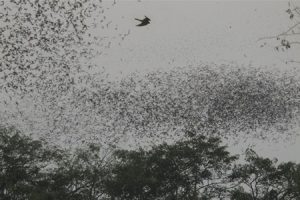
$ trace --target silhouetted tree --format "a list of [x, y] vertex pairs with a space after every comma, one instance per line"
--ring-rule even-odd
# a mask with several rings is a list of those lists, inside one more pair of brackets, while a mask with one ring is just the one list
[[52, 149], [48, 149], [44, 146], [42, 141], [34, 140], [28, 137], [24, 136], [19, 132], [12, 128], [5, 128], [1, 127], [0, 132], [0, 199], [7, 200], [35, 199], [36, 195], [39, 193], [45, 197], [47, 194], [46, 190], [40, 191], [45, 180], [44, 173], [46, 173], [48, 166], [56, 163], [56, 161], [59, 157], [59, 153]]
[[264, 158], [260, 157], [252, 150], [248, 149], [246, 152], [246, 163], [237, 165], [233, 170], [231, 177], [233, 181], [234, 180], [238, 182], [239, 187], [234, 190], [231, 195], [231, 199], [243, 199], [248, 200], [252, 199], [259, 200], [297, 200], [300, 198], [299, 175], [299, 171], [300, 167], [296, 164], [291, 162], [278, 164], [277, 166], [275, 161], [268, 158]]
[[278, 164], [271, 159], [259, 157], [253, 150], [247, 149], [245, 163], [232, 165], [238, 157], [230, 155], [225, 146], [222, 147], [220, 138], [200, 136], [192, 132], [188, 132], [185, 140], [170, 144], [163, 143], [148, 150], [141, 149], [137, 150], [118, 150], [113, 153], [114, 157], [108, 154], [104, 157], [101, 146], [91, 144], [85, 148], [69, 151], [54, 147], [40, 140], [34, 140], [24, 135], [12, 128], [0, 128], [0, 199], [7, 200], [105, 200], [109, 199], [114, 200], [122, 199], [139, 200], [200, 200], [221, 199], [244, 200], [300, 200], [300, 165], [292, 162]]
[[100, 157], [100, 148], [92, 144], [88, 149], [78, 151], [72, 153], [67, 151], [63, 151], [55, 147], [48, 149], [49, 145], [39, 140], [33, 140], [12, 128], [0, 128], [0, 199], [7, 200], [80, 200], [84, 199], [91, 200], [101, 200], [105, 195], [103, 191], [103, 181], [105, 176], [107, 176], [105, 168], [106, 168], [104, 159]]
[[102, 199], [105, 195], [103, 189], [104, 188], [103, 183], [104, 179], [107, 175], [106, 164], [105, 160], [99, 156], [100, 148], [92, 144], [87, 150], [79, 149], [71, 154], [70, 153], [66, 154], [58, 165], [58, 166], [51, 176], [49, 182], [50, 183], [49, 188], [53, 193], [54, 199], [61, 200], [80, 200], [84, 199], [91, 200], [97, 200]]
[[173, 145], [161, 144], [148, 151], [143, 150], [131, 151], [122, 150], [116, 152], [116, 162], [112, 170], [111, 179], [107, 182], [106, 189], [111, 196], [118, 197], [122, 199], [198, 199], [203, 198], [210, 199], [214, 197], [223, 197], [226, 193], [225, 179], [232, 163], [237, 158], [231, 155], [226, 151], [226, 147], [220, 145], [220, 139], [216, 138], [207, 138], [203, 136], [196, 136], [185, 141], [177, 142]]

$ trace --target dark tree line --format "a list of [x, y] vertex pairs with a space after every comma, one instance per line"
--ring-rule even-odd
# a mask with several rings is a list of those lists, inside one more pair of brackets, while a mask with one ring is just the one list
[[244, 162], [237, 162], [239, 156], [230, 154], [219, 138], [197, 135], [192, 132], [186, 131], [187, 139], [174, 143], [157, 145], [149, 149], [127, 150], [116, 150], [109, 156], [105, 157], [98, 145], [92, 145], [70, 152], [48, 144], [40, 140], [34, 140], [11, 128], [2, 128], [0, 132], [0, 199], [7, 200], [80, 200], [84, 199], [93, 200], [117, 199], [128, 200], [176, 199], [185, 200], [225, 199], [238, 200], [296, 200], [300, 199], [300, 165], [292, 162], [278, 164], [275, 160], [259, 157], [251, 148], [246, 151]]

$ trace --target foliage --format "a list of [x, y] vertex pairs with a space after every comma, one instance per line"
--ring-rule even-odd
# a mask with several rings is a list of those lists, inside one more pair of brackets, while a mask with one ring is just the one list
[[104, 154], [102, 147], [92, 144], [86, 148], [76, 150], [72, 152], [54, 147], [49, 148], [49, 144], [38, 140], [34, 140], [24, 135], [12, 128], [1, 128], [0, 135], [0, 198], [4, 200], [104, 200], [110, 199], [139, 200], [165, 200], [169, 199], [196, 200], [220, 199], [245, 200], [273, 200], [277, 199], [288, 200], [300, 200], [300, 165], [292, 162], [278, 164], [274, 161], [267, 158], [259, 157], [254, 151], [249, 149], [246, 153], [245, 163], [236, 164], [237, 156], [233, 156], [226, 150], [226, 146], [222, 146], [220, 138], [200, 136], [192, 132], [187, 132], [187, 139], [171, 144], [163, 144], [155, 146], [148, 150], [141, 149], [135, 150], [118, 150], [110, 154]]
[[9, 200], [18, 199], [23, 199], [36, 193], [41, 184], [43, 184], [44, 180], [43, 175], [43, 169], [49, 165], [54, 164], [56, 158], [59, 158], [59, 154], [57, 154], [54, 150], [50, 150], [46, 149], [41, 141], [33, 140], [31, 138], [23, 136], [17, 131], [13, 129], [0, 128], [0, 198]]
[[50, 200], [63, 200], [90, 199], [88, 200], [98, 199], [103, 196], [102, 187], [102, 178], [105, 174], [103, 160], [99, 158], [99, 148], [92, 146], [85, 151], [81, 150], [76, 151], [73, 155], [54, 147], [48, 150], [49, 146], [42, 142], [37, 140], [33, 140], [30, 138], [21, 134], [13, 129], [2, 128], [0, 134], [0, 198], [10, 200], [28, 199], [33, 200], [49, 199]]
[[100, 199], [104, 196], [103, 187], [103, 180], [106, 175], [107, 171], [105, 168], [105, 164], [104, 160], [99, 158], [99, 147], [92, 146], [85, 150], [78, 150], [71, 155], [69, 154], [65, 155], [63, 160], [58, 164], [58, 167], [51, 176], [50, 184], [49, 186], [54, 195], [54, 199], [68, 200], [79, 200], [83, 199], [94, 200]]
[[300, 165], [290, 162], [277, 165], [275, 160], [270, 160], [269, 158], [265, 158], [259, 157], [252, 149], [248, 149], [246, 153], [246, 159], [247, 163], [238, 165], [234, 168], [231, 177], [232, 179], [237, 181], [242, 187], [235, 189], [232, 193], [232, 199], [239, 199], [242, 197], [246, 199], [267, 200], [272, 200], [276, 199], [285, 200], [296, 200], [300, 198], [299, 175]]
[[235, 156], [230, 156], [225, 146], [220, 146], [220, 140], [217, 138], [207, 138], [203, 136], [197, 136], [185, 141], [178, 142], [172, 145], [162, 144], [148, 151], [141, 150], [135, 151], [117, 151], [115, 154], [117, 161], [112, 171], [112, 177], [108, 184], [108, 188], [109, 194], [124, 199], [191, 199], [220, 197], [225, 188], [224, 183], [224, 178], [230, 168], [231, 164], [236, 158]]

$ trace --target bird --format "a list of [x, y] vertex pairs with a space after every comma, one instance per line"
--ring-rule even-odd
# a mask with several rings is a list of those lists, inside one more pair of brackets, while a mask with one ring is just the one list
[[150, 24], [150, 20], [151, 22], [150, 17], [149, 19], [146, 15], [145, 18], [141, 20], [142, 19], [138, 19], [136, 18], [134, 19], [141, 22], [141, 23], [135, 26], [144, 26]]

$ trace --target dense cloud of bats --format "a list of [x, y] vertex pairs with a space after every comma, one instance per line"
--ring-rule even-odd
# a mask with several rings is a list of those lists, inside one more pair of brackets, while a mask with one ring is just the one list
[[[289, 137], [289, 131], [294, 127], [298, 126], [300, 102], [300, 79], [291, 72], [275, 72], [250, 68], [242, 68], [227, 66], [210, 66], [179, 68], [166, 72], [153, 72], [144, 76], [136, 74], [128, 77], [120, 81], [110, 82], [98, 75], [88, 81], [86, 86], [77, 89], [70, 90], [66, 96], [57, 99], [53, 98], [56, 104], [45, 104], [45, 100], [41, 99], [35, 102], [42, 109], [42, 113], [37, 112], [38, 116], [30, 116], [32, 121], [33, 131], [55, 141], [60, 139], [64, 142], [97, 142], [109, 145], [129, 141], [135, 143], [148, 141], [155, 142], [167, 140], [171, 138], [180, 138], [184, 130], [196, 131], [200, 134], [215, 135], [240, 139], [245, 137], [271, 138], [280, 139]], [[23, 108], [24, 113], [34, 112], [34, 109]]]
[[[122, 42], [129, 34], [131, 30], [119, 30], [117, 25], [115, 24], [106, 17], [106, 13], [115, 5], [115, 2], [107, 2], [88, 0], [12, 0], [10, 1], [0, 1], [0, 60], [0, 83], [1, 118], [4, 123], [10, 118], [14, 119], [16, 125], [25, 120], [25, 124], [49, 123], [55, 125], [55, 122], [62, 119], [52, 117], [59, 115], [65, 108], [61, 105], [57, 111], [58, 104], [70, 96], [70, 92], [80, 90], [91, 78], [92, 74], [89, 73], [94, 66], [88, 61], [96, 56], [101, 54], [114, 43]], [[51, 120], [46, 122], [40, 115], [52, 115]], [[26, 111], [22, 112], [22, 105]], [[34, 117], [39, 120], [30, 120]]]
[[217, 134], [223, 137], [245, 138], [247, 133], [253, 137], [268, 138], [283, 136], [284, 137], [288, 136], [287, 131], [292, 127], [297, 125], [297, 121], [299, 114], [299, 103], [300, 79], [291, 72], [284, 73], [267, 71], [251, 68], [244, 68], [225, 66], [216, 66], [210, 65], [191, 68], [182, 68], [167, 72], [154, 72], [149, 74], [144, 77], [133, 77], [126, 79], [121, 82], [119, 91], [114, 99], [109, 102], [115, 107], [116, 119], [116, 124], [124, 124], [129, 131], [127, 132], [133, 133], [133, 137], [156, 137], [160, 139], [166, 136], [173, 137], [177, 133], [182, 134], [182, 129], [187, 130], [191, 129], [203, 134]]
[[[80, 145], [84, 143], [93, 142], [109, 146], [119, 144], [130, 143], [134, 144], [147, 141], [157, 142], [171, 138], [180, 138], [185, 130], [191, 130], [201, 134], [238, 138], [245, 138], [246, 133], [250, 137], [269, 138], [288, 137], [289, 130], [298, 125], [300, 102], [300, 79], [295, 71], [275, 72], [256, 68], [234, 67], [227, 65], [214, 66], [216, 65], [176, 68], [170, 71], [155, 71], [145, 75], [133, 74], [119, 81], [109, 81], [105, 71], [93, 71], [88, 60], [101, 53], [99, 49], [104, 50], [111, 45], [112, 39], [104, 34], [95, 35], [94, 27], [109, 28], [109, 23], [104, 14], [106, 9], [101, 1], [83, 0], [85, 1], [45, 0], [22, 0], [18, 1], [1, 1], [0, 22], [0, 42], [1, 52], [0, 75], [1, 107], [0, 120], [2, 124], [14, 125], [23, 131], [56, 143]], [[121, 36], [121, 40], [129, 34], [126, 30]]]
[[13, 0], [11, 1], [1, 1], [0, 14], [0, 37], [1, 61], [0, 65], [1, 75], [1, 90], [9, 94], [22, 93], [27, 93], [39, 91], [58, 90], [62, 93], [70, 89], [70, 88], [85, 71], [91, 67], [87, 61], [97, 55], [101, 54], [112, 42], [118, 35], [120, 40], [127, 36], [127, 30], [124, 34], [117, 30], [108, 34], [109, 26], [112, 22], [105, 15], [109, 7], [101, 1], [83, 0], [79, 1], [73, 0]]

